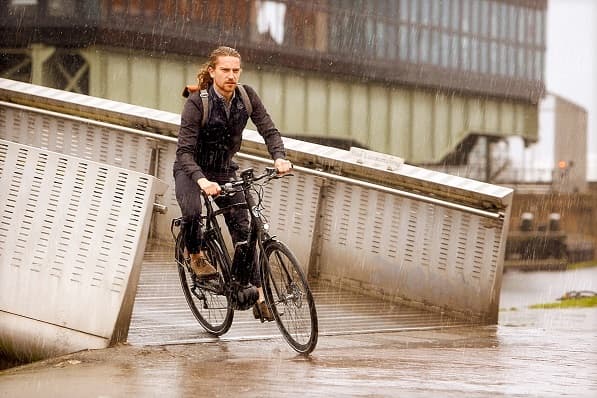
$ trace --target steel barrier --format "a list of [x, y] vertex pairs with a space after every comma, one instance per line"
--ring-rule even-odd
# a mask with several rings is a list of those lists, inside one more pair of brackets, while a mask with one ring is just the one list
[[[311, 276], [411, 305], [493, 323], [497, 322], [502, 270], [512, 195], [511, 189], [408, 165], [393, 157], [361, 150], [347, 151], [285, 138], [288, 155], [296, 166], [294, 179], [285, 179], [268, 191], [266, 197], [272, 229], [293, 248]], [[152, 174], [173, 186], [171, 167], [174, 157], [179, 115], [101, 99], [0, 79], [0, 137]], [[245, 130], [242, 151], [238, 156], [241, 167], [262, 167], [267, 164], [265, 147], [260, 136], [254, 131]], [[180, 214], [171, 188], [161, 200], [169, 209], [168, 215], [156, 215], [152, 229], [154, 239], [169, 240], [169, 219]]]
[[92, 348], [103, 348], [112, 343], [126, 340], [143, 255], [156, 195], [164, 192], [167, 187], [154, 177], [133, 171], [0, 139], [0, 350], [28, 360]]

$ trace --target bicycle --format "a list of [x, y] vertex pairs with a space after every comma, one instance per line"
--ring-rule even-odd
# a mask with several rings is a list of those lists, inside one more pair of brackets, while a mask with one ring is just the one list
[[313, 296], [306, 277], [298, 261], [292, 252], [285, 244], [269, 234], [269, 226], [263, 212], [263, 200], [264, 186], [278, 177], [275, 169], [267, 167], [262, 174], [256, 175], [251, 167], [242, 171], [239, 180], [225, 184], [220, 195], [233, 195], [242, 191], [246, 202], [215, 210], [213, 198], [202, 193], [206, 211], [201, 217], [203, 232], [202, 249], [218, 272], [217, 278], [208, 280], [199, 280], [190, 269], [190, 257], [186, 251], [182, 232], [184, 227], [182, 217], [172, 220], [171, 231], [175, 241], [175, 256], [183, 292], [190, 308], [200, 325], [210, 334], [220, 336], [226, 333], [231, 327], [235, 310], [245, 310], [252, 307], [257, 293], [246, 287], [233, 270], [235, 263], [242, 255], [237, 249], [232, 259], [229, 253], [220, 225], [216, 217], [236, 207], [248, 209], [251, 222], [251, 227], [247, 246], [252, 254], [253, 267], [258, 266], [266, 302], [283, 337], [294, 350], [302, 354], [310, 354], [316, 347], [318, 336], [318, 319]]

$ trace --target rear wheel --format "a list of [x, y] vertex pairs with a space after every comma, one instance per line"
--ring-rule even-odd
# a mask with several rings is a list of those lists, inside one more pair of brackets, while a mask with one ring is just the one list
[[176, 243], [176, 259], [178, 266], [178, 271], [183, 292], [187, 302], [193, 314], [204, 329], [208, 332], [214, 335], [219, 336], [227, 332], [230, 328], [233, 320], [234, 312], [230, 305], [224, 288], [225, 282], [223, 272], [224, 256], [218, 244], [212, 240], [207, 243], [206, 253], [212, 264], [219, 272], [219, 278], [205, 281], [198, 280], [192, 272], [190, 266], [190, 258], [186, 252], [182, 237], [183, 233], [179, 233]]
[[283, 336], [293, 349], [302, 354], [307, 354], [313, 351], [317, 343], [318, 335], [318, 320], [314, 300], [305, 276], [297, 260], [289, 248], [279, 241], [273, 241], [265, 247], [265, 258], [261, 269], [264, 288], [267, 301]]

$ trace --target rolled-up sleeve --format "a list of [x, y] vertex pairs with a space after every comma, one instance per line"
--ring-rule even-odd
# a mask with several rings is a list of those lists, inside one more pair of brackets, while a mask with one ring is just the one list
[[193, 94], [187, 100], [182, 111], [176, 154], [176, 161], [185, 173], [195, 181], [205, 176], [201, 168], [196, 162], [194, 156], [197, 144], [198, 134], [203, 113], [202, 105], [200, 100], [198, 94]]

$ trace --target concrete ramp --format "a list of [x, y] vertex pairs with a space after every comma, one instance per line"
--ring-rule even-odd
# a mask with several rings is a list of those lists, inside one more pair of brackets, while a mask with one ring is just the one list
[[155, 178], [144, 174], [45, 150], [0, 140], [0, 350], [20, 358], [30, 360], [91, 348], [104, 348], [115, 342], [126, 340], [140, 269], [156, 195], [164, 192], [167, 186]]

